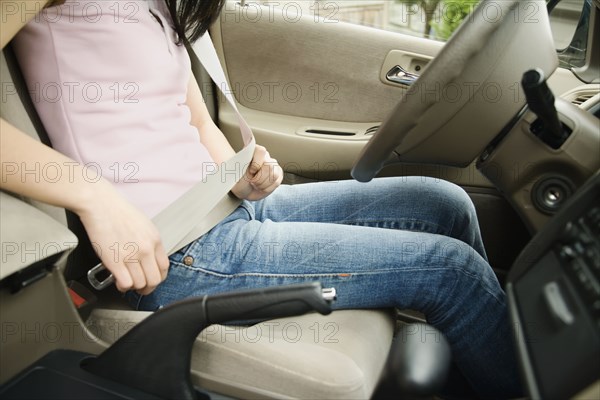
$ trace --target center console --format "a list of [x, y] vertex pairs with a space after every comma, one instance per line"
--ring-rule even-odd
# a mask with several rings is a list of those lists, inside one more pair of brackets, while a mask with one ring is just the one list
[[508, 277], [507, 286], [511, 317], [517, 343], [523, 374], [531, 398], [570, 398], [600, 379], [600, 293], [600, 176], [598, 172], [580, 189], [524, 250], [516, 261]]

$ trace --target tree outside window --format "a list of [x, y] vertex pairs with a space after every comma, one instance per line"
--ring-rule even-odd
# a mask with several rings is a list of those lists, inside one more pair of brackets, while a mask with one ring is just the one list
[[447, 40], [469, 13], [473, 10], [480, 0], [275, 0], [256, 0], [257, 3], [290, 11], [298, 11], [305, 15], [315, 15], [325, 19], [328, 23], [340, 21], [352, 23], [409, 35], [443, 41]]
[[479, 2], [479, 0], [394, 0], [398, 3], [406, 5], [407, 14], [411, 14], [415, 13], [414, 6], [420, 9], [424, 24], [421, 35], [426, 38], [442, 40], [447, 40], [458, 27], [466, 16], [470, 14]]

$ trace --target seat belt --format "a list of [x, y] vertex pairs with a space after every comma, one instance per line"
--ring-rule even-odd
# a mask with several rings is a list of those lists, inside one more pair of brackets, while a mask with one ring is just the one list
[[[232, 188], [243, 175], [252, 159], [255, 147], [255, 142], [251, 129], [238, 110], [230, 90], [215, 49], [208, 31], [202, 37], [192, 44], [192, 55], [196, 56], [237, 115], [244, 147], [231, 158], [220, 165], [215, 165], [215, 170], [203, 177], [202, 181], [196, 184], [185, 193], [164, 209], [152, 219], [160, 235], [164, 248], [169, 255], [177, 251], [206, 233], [237, 208], [242, 201], [229, 193]], [[87, 276], [89, 282], [96, 290], [102, 290], [115, 282], [112, 274], [102, 280], [98, 279], [97, 275], [107, 269], [100, 263], [88, 271]], [[241, 176], [236, 172], [241, 170]]]

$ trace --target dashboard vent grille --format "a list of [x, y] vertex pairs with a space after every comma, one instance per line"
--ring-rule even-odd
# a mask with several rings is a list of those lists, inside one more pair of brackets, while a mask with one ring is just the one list
[[593, 97], [593, 94], [589, 93], [585, 93], [587, 94], [583, 94], [579, 95], [572, 100], [570, 101], [574, 104], [578, 106], [579, 106], [585, 102]]
[[587, 84], [575, 88], [562, 95], [563, 98], [568, 101], [577, 106], [587, 110], [588, 109], [599, 102], [600, 98], [600, 84]]

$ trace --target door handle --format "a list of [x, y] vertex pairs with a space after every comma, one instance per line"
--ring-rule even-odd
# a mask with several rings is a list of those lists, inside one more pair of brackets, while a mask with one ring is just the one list
[[403, 68], [398, 64], [389, 70], [386, 75], [386, 79], [391, 82], [400, 84], [408, 86], [412, 85], [419, 77], [419, 75], [408, 71]]

